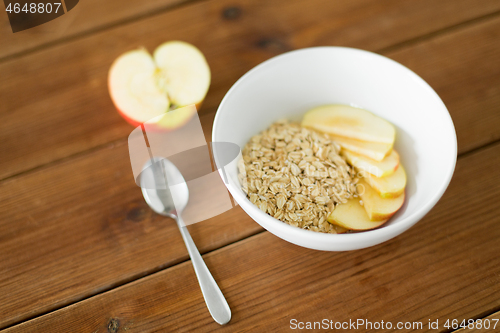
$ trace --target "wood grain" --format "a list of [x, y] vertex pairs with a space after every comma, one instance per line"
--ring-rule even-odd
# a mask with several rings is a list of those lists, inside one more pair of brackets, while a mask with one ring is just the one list
[[[317, 0], [306, 2], [285, 1], [265, 2], [211, 0], [197, 3], [50, 47], [0, 64], [0, 178], [11, 177], [0, 183], [0, 327], [6, 327], [98, 294], [102, 294], [12, 328], [13, 331], [71, 331], [89, 328], [105, 331], [115, 326], [141, 332], [157, 329], [215, 329], [202, 300], [192, 269], [182, 242], [173, 222], [153, 214], [147, 207], [131, 176], [125, 139], [132, 129], [115, 112], [107, 94], [106, 75], [112, 60], [123, 51], [143, 44], [150, 50], [166, 39], [184, 39], [197, 45], [205, 53], [214, 73], [212, 87], [202, 110], [207, 137], [210, 133], [210, 120], [224, 93], [241, 74], [265, 59], [291, 49], [316, 45], [346, 45], [372, 50], [389, 49], [387, 55], [409, 66], [431, 83], [448, 105], [456, 126], [461, 153], [498, 139], [499, 113], [499, 38], [500, 19], [494, 15], [475, 23], [464, 24], [435, 37], [431, 32], [499, 10], [499, 1], [350, 1], [328, 2]], [[498, 262], [494, 240], [498, 239], [498, 207], [495, 203], [499, 174], [492, 165], [498, 162], [498, 145], [460, 159], [457, 173], [444, 199], [426, 219], [397, 239], [372, 249], [340, 254], [323, 253], [297, 248], [265, 232], [207, 255], [207, 263], [233, 307], [233, 323], [225, 330], [288, 330], [291, 316], [304, 320], [362, 318], [376, 320], [387, 313], [389, 319], [419, 319], [470, 317], [498, 307]], [[210, 220], [189, 227], [201, 252], [211, 251], [260, 232], [261, 228], [238, 208]], [[432, 35], [396, 50], [390, 46], [428, 33]], [[146, 278], [121, 286], [149, 274]]]
[[[119, 142], [99, 150], [50, 167], [45, 167], [35, 172], [0, 183], [0, 252], [2, 256], [0, 263], [0, 328], [71, 303], [185, 260], [188, 256], [175, 222], [152, 212], [143, 199], [140, 188], [136, 186], [130, 170], [127, 142]], [[214, 218], [188, 227], [201, 253], [218, 248], [263, 230], [237, 207]], [[202, 123], [210, 129], [212, 117], [204, 117]]]
[[462, 328], [456, 331], [462, 333], [477, 333], [497, 331], [500, 330], [500, 312], [495, 312], [490, 315], [483, 318], [479, 321], [473, 323], [469, 323], [466, 320], [467, 325], [475, 328]]
[[169, 8], [176, 5], [187, 2], [189, 0], [143, 0], [139, 1], [125, 0], [111, 0], [106, 1], [92, 0], [87, 0], [83, 1], [79, 1], [78, 5], [58, 19], [30, 29], [15, 33], [12, 32], [7, 16], [2, 15], [0, 23], [0, 39], [2, 42], [2, 47], [0, 50], [0, 61], [4, 58], [30, 50], [41, 48], [57, 41], [61, 42], [68, 39], [87, 33], [91, 33], [95, 30], [101, 30], [111, 26], [125, 22], [136, 20], [160, 11], [164, 11]]
[[[124, 138], [133, 129], [118, 116], [109, 97], [107, 85], [107, 72], [113, 60], [124, 51], [144, 46], [151, 51], [164, 40], [181, 39], [197, 45], [206, 56], [213, 72], [212, 84], [201, 112], [214, 112], [227, 90], [241, 75], [259, 63], [277, 54], [293, 49], [318, 45], [341, 45], [378, 50], [500, 9], [500, 2], [493, 0], [449, 0], [436, 2], [429, 0], [396, 1], [392, 0], [290, 1], [211, 0], [192, 4], [139, 21], [109, 29], [2, 63], [0, 67], [0, 156], [0, 179]], [[455, 61], [455, 66], [469, 68], [463, 75], [461, 82], [469, 86], [480, 80], [476, 68], [489, 61], [491, 77], [497, 77], [500, 70], [496, 57], [499, 48], [494, 31], [484, 31], [484, 42], [491, 46], [492, 53], [482, 54], [467, 46], [474, 41], [462, 36], [460, 29], [449, 36], [456, 44], [435, 55], [442, 63], [452, 54], [468, 50], [467, 63]], [[483, 104], [491, 105], [491, 85], [478, 85], [481, 89], [473, 96], [463, 94], [463, 105], [476, 105], [481, 109]], [[423, 63], [421, 75], [430, 77], [441, 70], [425, 61], [426, 57], [420, 57]], [[459, 88], [449, 79], [440, 91], [452, 91]], [[495, 133], [484, 132], [480, 142], [497, 137]], [[478, 146], [471, 142], [468, 147]]]
[[[114, 0], [103, 1], [95, 0], [80, 1], [77, 6], [60, 18], [37, 27], [13, 34], [6, 16], [1, 16], [0, 27], [0, 40], [2, 40], [2, 47], [0, 51], [0, 61], [4, 58], [11, 58], [17, 54], [48, 47], [52, 44], [65, 41], [98, 31], [157, 15], [177, 5], [188, 3], [190, 0], [148, 0], [138, 1], [124, 0], [120, 1]], [[487, 15], [500, 9], [498, 3], [493, 0], [483, 0], [475, 2], [468, 0], [461, 0], [456, 2], [446, 1], [437, 11], [433, 11], [437, 4], [429, 6], [430, 2], [422, 3], [421, 11], [426, 9], [426, 14], [430, 19], [434, 20], [432, 29], [441, 28], [481, 16]], [[412, 10], [412, 5], [395, 8], [395, 1], [387, 1], [374, 8], [378, 14], [388, 8], [401, 12], [401, 17], [410, 17], [415, 14]], [[317, 38], [329, 33], [329, 29], [337, 30], [338, 25], [329, 25], [323, 20], [322, 26], [318, 27], [310, 26], [306, 33], [309, 37]], [[220, 14], [227, 19], [237, 18], [240, 12], [230, 5]], [[419, 28], [412, 26], [411, 17], [407, 26], [401, 27], [419, 33], [428, 33], [430, 27], [423, 25]], [[308, 9], [318, 12], [318, 5], [325, 5], [318, 2], [311, 2]], [[382, 21], [372, 23], [374, 25], [385, 24], [387, 28], [391, 28], [390, 23]], [[304, 3], [296, 1], [290, 5], [303, 7]], [[370, 19], [375, 21], [378, 19], [375, 15], [371, 15]], [[363, 5], [353, 4], [358, 9]], [[327, 13], [323, 13], [321, 18], [326, 18]], [[346, 4], [341, 4], [337, 6], [342, 8]], [[282, 3], [276, 3], [278, 8]], [[365, 12], [360, 14], [366, 17]], [[261, 3], [254, 6], [263, 5]]]
[[468, 151], [500, 139], [500, 113], [498, 109], [500, 102], [500, 62], [494, 59], [500, 59], [500, 19], [494, 19], [477, 24], [456, 34], [446, 34], [388, 54], [393, 59], [400, 62], [416, 72], [433, 87], [440, 96], [448, 108], [453, 119], [457, 134], [459, 153]]
[[[262, 233], [209, 253], [203, 256], [227, 298], [233, 312], [233, 318], [227, 326], [221, 327], [212, 320], [206, 308], [189, 262], [185, 262], [113, 290], [11, 328], [4, 332], [49, 331], [56, 326], [62, 332], [77, 327], [81, 331], [106, 332], [110, 324], [119, 331], [136, 332], [171, 331], [220, 331], [225, 332], [248, 331], [289, 331], [291, 318], [303, 322], [329, 320], [341, 322], [360, 319], [389, 322], [422, 322], [423, 328], [414, 331], [431, 331], [426, 326], [429, 321], [439, 320], [442, 326], [448, 318], [464, 319], [480, 315], [486, 310], [500, 307], [500, 260], [498, 256], [500, 231], [498, 227], [500, 208], [497, 204], [500, 189], [497, 185], [500, 181], [500, 143], [459, 159], [454, 177], [448, 190], [438, 204], [422, 221], [405, 233], [383, 244], [362, 250], [335, 253], [310, 250], [287, 243], [267, 232]], [[361, 328], [360, 331], [376, 332], [387, 331]]]

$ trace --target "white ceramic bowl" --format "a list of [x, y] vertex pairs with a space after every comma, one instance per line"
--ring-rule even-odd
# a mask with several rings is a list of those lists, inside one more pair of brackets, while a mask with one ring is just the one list
[[272, 123], [281, 118], [299, 119], [308, 109], [325, 104], [343, 104], [357, 106], [375, 113], [394, 124], [397, 129], [395, 148], [399, 153], [408, 175], [405, 204], [384, 226], [378, 229], [353, 234], [324, 234], [292, 227], [262, 212], [247, 199], [238, 182], [236, 164], [232, 163], [225, 168], [229, 178], [228, 189], [243, 210], [263, 227], [280, 238], [307, 248], [332, 251], [354, 250], [379, 244], [400, 234], [418, 222], [438, 201], [449, 184], [456, 164], [457, 144], [454, 126], [445, 105], [432, 88], [416, 74], [395, 61], [373, 53], [356, 49], [340, 47], [316, 47], [289, 52], [273, 58], [255, 67], [238, 80], [225, 96], [219, 107], [214, 121], [212, 137], [214, 142], [231, 142], [243, 147], [252, 136], [265, 129]]

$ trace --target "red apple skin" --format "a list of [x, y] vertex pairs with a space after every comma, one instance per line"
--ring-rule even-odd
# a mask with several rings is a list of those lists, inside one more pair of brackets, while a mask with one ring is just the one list
[[[134, 127], [134, 128], [139, 126], [143, 123], [141, 122], [139, 122], [129, 117], [117, 107], [117, 102], [116, 104], [113, 98], [113, 96], [111, 93], [111, 99], [119, 115], [130, 124]], [[112, 92], [109, 76], [108, 78], [108, 91]]]
[[[400, 196], [405, 193], [406, 183], [406, 173], [403, 166], [401, 164], [396, 168], [395, 173], [399, 172], [400, 170], [403, 174], [404, 179], [405, 183], [404, 186], [397, 191], [387, 192], [383, 192], [371, 185], [369, 180], [366, 181], [371, 187], [374, 190], [380, 195], [380, 197], [387, 199], [396, 198]], [[378, 177], [374, 177], [370, 175], [367, 175], [366, 179], [375, 179]], [[394, 174], [390, 175], [385, 177], [394, 177]]]
[[369, 230], [377, 228], [384, 224], [388, 220], [378, 221], [371, 221], [368, 216], [366, 212], [364, 207], [359, 204], [359, 199], [351, 198], [345, 203], [340, 205], [334, 209], [332, 213], [328, 216], [327, 221], [335, 225], [341, 226], [343, 228], [356, 231]]
[[400, 163], [399, 163], [392, 169], [392, 173], [391, 174], [395, 172], [398, 168]]
[[388, 194], [380, 195], [382, 198], [392, 199], [390, 198], [396, 198], [403, 194], [404, 193], [404, 189], [401, 191], [400, 191]]
[[[130, 124], [135, 128], [143, 124], [145, 122], [140, 122], [127, 116], [124, 112], [117, 107], [117, 105], [111, 96], [112, 101], [119, 115]], [[205, 100], [201, 100], [201, 101], [195, 104], [196, 110], [200, 109], [204, 101]], [[111, 91], [111, 87], [108, 80], [108, 91]], [[165, 128], [160, 129], [165, 131]]]
[[[135, 128], [140, 126], [145, 122], [140, 122], [129, 117], [115, 105], [115, 107], [119, 115], [130, 124]], [[172, 129], [178, 128], [180, 127], [189, 121], [192, 118], [188, 118], [185, 122], [180, 124], [174, 128], [169, 128]], [[196, 110], [199, 110], [203, 102], [203, 101], [198, 102], [200, 103], [195, 104]], [[164, 127], [162, 127], [157, 129], [160, 131], [164, 131], [167, 129]], [[151, 129], [154, 130], [154, 126], [150, 126]]]
[[372, 219], [372, 221], [376, 222], [379, 221], [385, 221], [390, 219], [396, 212], [395, 212], [391, 214], [384, 214], [386, 215], [378, 214], [373, 214]]
[[334, 219], [329, 223], [333, 223], [337, 225], [342, 228], [346, 229], [345, 233], [346, 232], [350, 230], [357, 231], [366, 231], [375, 229], [380, 227], [388, 221], [389, 220], [373, 221], [372, 221], [374, 225], [371, 227], [367, 229], [368, 228], [359, 228], [351, 226], [346, 225], [340, 221]]
[[[401, 204], [397, 209], [397, 210], [390, 214], [382, 214], [374, 213], [372, 216], [371, 220], [374, 221], [378, 221], [389, 220], [402, 206], [403, 205], [406, 198], [401, 202]], [[405, 195], [405, 191], [404, 191], [399, 195]]]
[[143, 123], [139, 122], [138, 122], [130, 118], [121, 111], [120, 109], [116, 108], [120, 116], [135, 128], [136, 127], [138, 127]]

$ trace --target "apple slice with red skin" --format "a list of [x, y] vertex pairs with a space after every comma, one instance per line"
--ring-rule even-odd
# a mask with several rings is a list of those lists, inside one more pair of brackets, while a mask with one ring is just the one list
[[384, 224], [388, 220], [376, 221], [371, 221], [365, 209], [360, 203], [360, 198], [351, 198], [345, 203], [337, 205], [329, 216], [328, 215], [327, 221], [331, 223], [350, 230], [367, 230], [376, 228]]
[[392, 144], [372, 142], [362, 141], [339, 136], [330, 135], [331, 139], [337, 143], [342, 148], [353, 152], [365, 157], [372, 159], [379, 162], [383, 161], [392, 151]]
[[332, 224], [333, 227], [337, 234], [340, 234], [345, 233], [349, 231], [349, 229], [345, 228], [335, 224]]
[[383, 198], [370, 186], [362, 179], [357, 183], [357, 191], [362, 200], [364, 208], [368, 216], [371, 221], [386, 221], [396, 213], [400, 209], [404, 202], [405, 198], [405, 194], [403, 193], [399, 196], [395, 198]]
[[365, 181], [383, 198], [395, 198], [399, 196], [404, 192], [406, 185], [407, 180], [405, 171], [402, 165], [400, 164], [394, 173], [388, 176], [382, 177], [377, 177], [372, 175], [368, 173], [365, 174]]
[[302, 121], [302, 126], [311, 128], [325, 133], [361, 141], [383, 143], [388, 144], [391, 148], [395, 140], [395, 128], [391, 123], [380, 117], [379, 117], [368, 111], [346, 105], [324, 105], [312, 109], [305, 114]]
[[341, 153], [346, 159], [349, 164], [354, 167], [360, 171], [366, 176], [366, 172], [370, 174], [377, 177], [383, 177], [388, 176], [392, 174], [398, 169], [399, 163], [399, 154], [394, 150], [386, 157], [380, 162], [366, 157], [362, 155], [352, 152], [346, 149], [342, 149]]
[[[210, 84], [210, 70], [204, 56], [197, 48], [190, 44], [178, 41], [171, 41], [161, 45], [155, 50], [153, 58], [145, 49], [132, 50], [123, 54], [115, 60], [110, 69], [108, 77], [108, 86], [111, 97], [120, 115], [132, 125], [137, 126], [170, 110], [192, 104], [199, 108], [204, 99]], [[171, 121], [172, 124], [181, 124], [183, 121]]]

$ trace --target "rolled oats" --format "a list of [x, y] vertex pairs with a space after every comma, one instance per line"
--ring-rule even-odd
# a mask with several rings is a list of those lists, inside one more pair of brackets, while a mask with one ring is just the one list
[[288, 224], [309, 230], [326, 233], [336, 233], [334, 226], [327, 222], [327, 217], [335, 208], [338, 204], [343, 203], [356, 194], [356, 184], [358, 180], [354, 171], [339, 154], [340, 147], [325, 134], [302, 127], [298, 124], [282, 120], [273, 124], [266, 130], [252, 137], [243, 150], [243, 158], [238, 165], [239, 179], [243, 190], [248, 196], [250, 201], [263, 211]]

